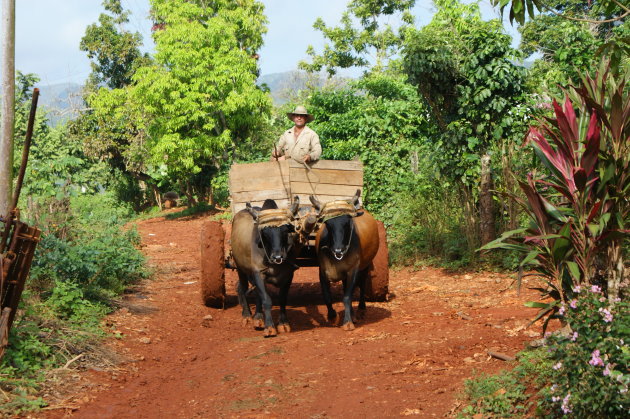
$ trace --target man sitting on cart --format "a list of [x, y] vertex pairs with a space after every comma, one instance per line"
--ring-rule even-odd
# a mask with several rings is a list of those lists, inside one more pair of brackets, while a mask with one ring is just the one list
[[287, 113], [288, 118], [294, 123], [294, 127], [286, 131], [280, 138], [272, 154], [272, 158], [279, 160], [283, 160], [287, 158], [291, 158], [299, 162], [309, 163], [318, 160], [322, 151], [318, 134], [305, 125], [314, 119], [313, 115], [309, 114], [304, 106], [297, 106], [293, 112]]

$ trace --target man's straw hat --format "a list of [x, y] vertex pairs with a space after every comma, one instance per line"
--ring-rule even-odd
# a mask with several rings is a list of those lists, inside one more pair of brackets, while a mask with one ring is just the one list
[[291, 112], [287, 113], [287, 117], [291, 120], [293, 121], [293, 117], [296, 115], [302, 115], [306, 117], [306, 123], [308, 123], [314, 120], [314, 116], [308, 113], [308, 112], [304, 106], [297, 106], [293, 112]]

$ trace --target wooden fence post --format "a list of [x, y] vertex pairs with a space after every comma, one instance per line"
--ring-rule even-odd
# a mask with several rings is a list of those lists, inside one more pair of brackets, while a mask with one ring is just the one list
[[2, 28], [2, 98], [0, 140], [0, 215], [7, 216], [11, 204], [12, 192], [13, 141], [14, 137], [15, 103], [15, 0], [2, 0], [2, 18], [0, 27]]

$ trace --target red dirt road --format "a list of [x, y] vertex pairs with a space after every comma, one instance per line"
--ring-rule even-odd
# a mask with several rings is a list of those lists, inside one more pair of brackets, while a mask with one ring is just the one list
[[[125, 296], [129, 306], [108, 317], [107, 322], [123, 339], [111, 339], [111, 345], [127, 359], [113, 371], [86, 371], [71, 398], [51, 407], [43, 416], [49, 418], [269, 418], [348, 418], [453, 417], [464, 381], [476, 372], [495, 372], [510, 365], [487, 355], [489, 349], [512, 356], [538, 335], [539, 329], [525, 329], [536, 310], [524, 308], [522, 303], [536, 297], [528, 292], [518, 297], [513, 289], [506, 290], [512, 281], [508, 276], [491, 273], [451, 275], [437, 269], [391, 271], [390, 277], [391, 301], [384, 303], [368, 303], [366, 318], [351, 333], [327, 324], [315, 268], [300, 268], [290, 292], [288, 314], [293, 332], [265, 339], [260, 331], [241, 326], [241, 309], [236, 304], [235, 289], [236, 273], [226, 270], [228, 309], [218, 310], [202, 306], [199, 291], [199, 235], [204, 218], [169, 220], [158, 218], [138, 223], [144, 250], [156, 272], [156, 278], [143, 284], [138, 293]], [[338, 288], [334, 304], [338, 312], [343, 311]]]

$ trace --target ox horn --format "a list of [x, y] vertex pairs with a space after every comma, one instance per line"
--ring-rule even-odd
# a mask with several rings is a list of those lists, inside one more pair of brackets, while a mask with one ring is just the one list
[[309, 198], [310, 202], [314, 205], [313, 206], [318, 212], [321, 211], [321, 203], [312, 195], [310, 195]]
[[247, 210], [252, 216], [257, 223], [258, 220], [258, 216], [259, 214], [257, 210], [256, 210], [252, 207], [250, 202], [247, 202], [246, 204], [246, 208]]
[[358, 188], [354, 196], [352, 197], [351, 202], [354, 205], [355, 209], [359, 209], [360, 207], [359, 202], [359, 198], [361, 195], [361, 190], [359, 189]]
[[295, 217], [299, 208], [299, 196], [296, 195], [290, 208], [290, 210], [291, 216]]

